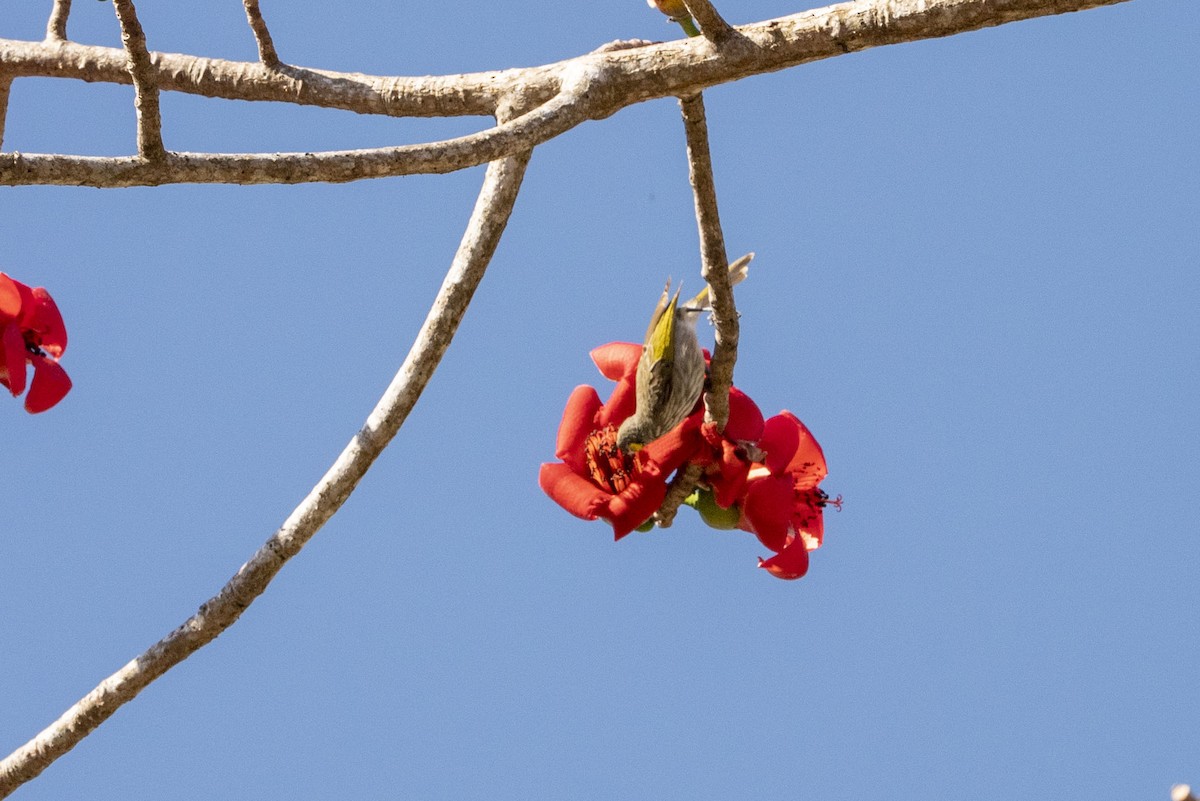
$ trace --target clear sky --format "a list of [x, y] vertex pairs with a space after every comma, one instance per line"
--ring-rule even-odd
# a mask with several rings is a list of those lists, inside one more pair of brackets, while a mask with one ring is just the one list
[[[1173, 781], [1200, 783], [1197, 492], [1200, 473], [1200, 29], [1193, 0], [1134, 0], [1128, 4], [851, 55], [714, 89], [706, 94], [729, 255], [759, 254], [738, 293], [743, 343], [736, 379], [768, 413], [792, 409], [820, 439], [831, 468], [825, 488], [846, 498], [804, 580], [783, 583], [754, 568], [764, 550], [750, 534], [711, 531], [688, 513], [672, 528], [613, 542], [607, 525], [572, 519], [537, 489], [565, 400], [578, 383], [607, 387], [586, 354], [604, 341], [638, 339], [667, 275], [699, 287], [696, 237], [677, 104], [658, 100], [582, 126], [536, 151], [510, 227], [457, 340], [408, 423], [350, 501], [231, 630], [162, 679], [14, 797], [22, 799], [224, 798], [603, 799], [1165, 799]], [[5, 512], [0, 541], [0, 753], [17, 748], [105, 677], [184, 620], [272, 533], [357, 429], [400, 363], [451, 258], [483, 174], [480, 170], [329, 187], [0, 188], [0, 269], [55, 294], [72, 338], [63, 362], [76, 385], [62, 405], [36, 418], [0, 397]], [[577, 55], [616, 38], [674, 38], [678, 33], [639, 0], [598, 3], [262, 2], [282, 58], [291, 64], [381, 74], [435, 74], [534, 65]], [[166, 147], [178, 150], [317, 150], [414, 142], [480, 129], [485, 120], [411, 121], [164, 95]], [[131, 88], [25, 78], [14, 85], [4, 149], [117, 155], [134, 150]], [[255, 58], [240, 2], [139, 3], [151, 49], [239, 59]], [[76, 0], [70, 34], [84, 43], [119, 43], [112, 4]], [[40, 39], [50, 2], [4, 3], [0, 37]], [[751, 22], [802, 10], [784, 0], [718, 4], [732, 23]]]

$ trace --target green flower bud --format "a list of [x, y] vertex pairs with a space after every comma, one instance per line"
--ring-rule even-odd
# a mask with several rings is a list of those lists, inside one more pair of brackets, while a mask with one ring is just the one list
[[728, 508], [722, 508], [716, 502], [713, 492], [707, 489], [701, 489], [691, 495], [687, 502], [697, 510], [706, 524], [713, 528], [721, 530], [732, 530], [737, 528], [740, 517], [740, 511], [736, 504]]

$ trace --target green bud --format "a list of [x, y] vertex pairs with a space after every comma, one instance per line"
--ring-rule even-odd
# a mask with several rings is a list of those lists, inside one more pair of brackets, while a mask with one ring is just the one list
[[[697, 510], [706, 524], [713, 528], [721, 530], [732, 530], [737, 528], [740, 517], [740, 511], [735, 504], [728, 508], [722, 508], [716, 502], [713, 492], [707, 489], [700, 489], [688, 499], [689, 504]], [[695, 497], [695, 503], [690, 502]]]

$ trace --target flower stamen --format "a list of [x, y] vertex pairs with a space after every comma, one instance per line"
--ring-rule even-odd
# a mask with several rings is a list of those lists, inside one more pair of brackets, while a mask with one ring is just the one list
[[625, 453], [617, 445], [617, 429], [610, 424], [601, 429], [592, 431], [585, 440], [585, 457], [590, 477], [598, 486], [618, 495], [627, 488], [637, 474], [636, 461], [632, 454]]

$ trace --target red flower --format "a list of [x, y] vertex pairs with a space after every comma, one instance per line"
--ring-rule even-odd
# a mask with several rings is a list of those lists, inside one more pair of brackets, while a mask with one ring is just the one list
[[747, 395], [736, 387], [731, 387], [729, 401], [729, 417], [723, 432], [717, 433], [715, 425], [708, 423], [702, 424], [701, 433], [710, 448], [704, 449], [692, 460], [705, 465], [704, 481], [712, 488], [716, 504], [722, 508], [731, 508], [743, 495], [751, 463], [745, 446], [755, 444], [763, 435], [764, 419], [756, 403]]
[[[760, 566], [779, 578], [794, 579], [802, 577], [808, 569], [808, 552], [820, 546], [823, 538], [823, 508], [832, 501], [818, 486], [827, 474], [826, 462], [819, 444], [801, 421], [786, 411], [766, 421], [759, 446], [765, 453], [764, 461], [754, 464], [749, 473], [742, 502], [742, 527], [756, 534], [763, 545], [777, 554], [760, 562]], [[840, 507], [840, 498], [832, 503]]]
[[572, 514], [588, 520], [603, 518], [612, 523], [615, 539], [620, 539], [642, 524], [659, 509], [665, 497], [667, 481], [673, 471], [689, 459], [698, 444], [697, 431], [700, 421], [693, 415], [667, 434], [648, 444], [635, 454], [623, 453], [616, 445], [616, 429], [636, 410], [635, 373], [642, 346], [629, 343], [612, 343], [592, 350], [591, 357], [603, 375], [617, 382], [608, 402], [602, 405], [595, 389], [586, 385], [578, 386], [570, 396], [559, 428], [556, 453], [561, 462], [542, 464], [538, 483], [552, 499]]
[[[542, 464], [538, 483], [552, 499], [576, 516], [590, 520], [602, 518], [610, 522], [618, 540], [646, 522], [663, 504], [670, 475], [687, 462], [703, 466], [700, 496], [689, 501], [709, 524], [722, 529], [735, 524], [755, 534], [776, 555], [759, 563], [777, 578], [799, 579], [808, 569], [808, 550], [818, 547], [823, 535], [823, 508], [831, 501], [818, 486], [827, 473], [822, 450], [805, 426], [789, 411], [765, 421], [755, 402], [735, 387], [730, 390], [730, 417], [723, 432], [704, 422], [703, 402], [673, 430], [631, 455], [616, 447], [617, 427], [635, 411], [636, 369], [642, 346], [628, 343], [612, 343], [593, 350], [591, 356], [603, 375], [617, 383], [607, 403], [602, 403], [594, 387], [578, 386], [569, 398], [559, 429], [556, 452], [560, 462]], [[729, 522], [721, 509], [731, 510]]]
[[32, 364], [35, 373], [24, 405], [29, 413], [42, 412], [54, 406], [66, 395], [73, 384], [57, 360], [67, 346], [67, 334], [60, 312], [48, 292], [42, 287], [32, 288], [0, 272], [0, 382], [16, 397], [25, 390], [27, 378], [27, 364]]

